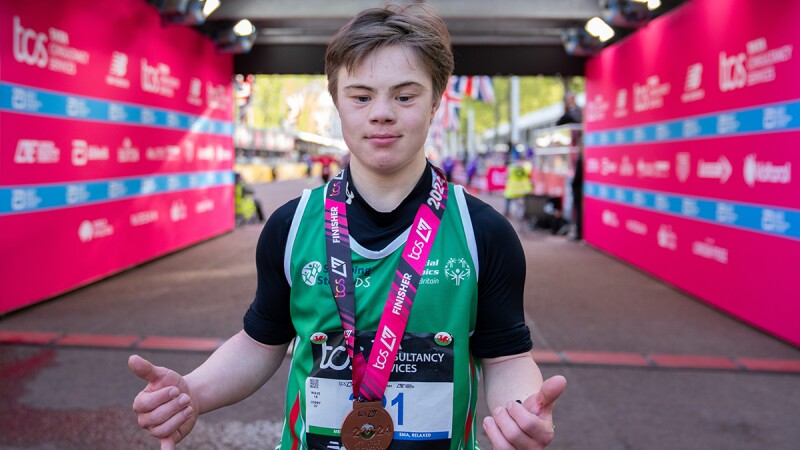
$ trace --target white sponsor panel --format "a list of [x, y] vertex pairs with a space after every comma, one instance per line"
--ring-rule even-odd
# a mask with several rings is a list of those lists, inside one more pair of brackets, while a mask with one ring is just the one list
[[124, 197], [127, 193], [127, 189], [124, 182], [119, 181], [110, 181], [108, 187], [108, 198], [113, 199]]
[[175, 92], [180, 88], [181, 83], [179, 79], [171, 75], [171, 70], [170, 66], [164, 63], [158, 63], [150, 64], [146, 58], [140, 59], [141, 77], [141, 86], [143, 91], [171, 98], [175, 96]]
[[716, 206], [715, 215], [716, 221], [722, 223], [731, 224], [736, 222], [738, 218], [738, 214], [736, 214], [734, 205], [728, 203], [720, 202]]
[[765, 37], [758, 37], [746, 43], [744, 52], [730, 53], [723, 51], [719, 53], [719, 87], [721, 92], [728, 92], [752, 86], [771, 82], [777, 80], [777, 65], [792, 61], [793, 44], [786, 44], [770, 48]]
[[762, 210], [761, 225], [762, 230], [769, 232], [781, 233], [785, 233], [791, 226], [785, 218], [785, 215], [783, 211], [768, 209]]
[[214, 210], [215, 204], [212, 199], [205, 199], [196, 203], [195, 208], [195, 212], [199, 214], [212, 211]]
[[38, 207], [42, 200], [38, 195], [36, 188], [29, 188], [27, 189], [12, 189], [11, 194], [11, 209], [14, 211], [20, 211], [34, 209]]
[[188, 92], [187, 99], [187, 103], [197, 106], [202, 106], [203, 102], [202, 97], [202, 81], [198, 78], [194, 77], [190, 79]]
[[128, 71], [128, 65], [129, 59], [127, 54], [117, 51], [113, 51], [111, 57], [108, 73], [105, 78], [106, 84], [124, 89], [130, 89], [130, 80], [126, 78]]
[[786, 128], [791, 122], [793, 117], [788, 114], [786, 106], [777, 106], [773, 107], [768, 107], [764, 108], [763, 112], [762, 125], [765, 130], [772, 130]]
[[625, 229], [632, 233], [643, 236], [647, 235], [648, 229], [647, 225], [641, 222], [636, 220], [629, 219], [625, 221]]
[[170, 208], [170, 218], [172, 222], [176, 222], [186, 220], [188, 216], [187, 211], [186, 205], [183, 200], [180, 199], [173, 201], [173, 202]]
[[117, 163], [134, 163], [140, 161], [140, 153], [139, 149], [133, 146], [130, 138], [126, 137], [123, 140], [122, 144], [117, 150]]
[[657, 235], [657, 243], [659, 247], [674, 251], [677, 249], [677, 240], [678, 242], [677, 234], [673, 230], [671, 225], [666, 224], [662, 224], [659, 228]]
[[108, 161], [110, 158], [110, 152], [108, 147], [94, 144], [89, 144], [86, 140], [78, 139], [72, 140], [72, 164], [75, 166], [84, 166], [93, 161]]
[[101, 218], [99, 219], [82, 221], [78, 228], [78, 236], [81, 242], [87, 243], [93, 240], [113, 235], [114, 233], [114, 227], [109, 222], [107, 218]]
[[697, 169], [697, 177], [703, 179], [718, 179], [721, 184], [726, 183], [732, 174], [732, 167], [729, 160], [723, 155], [715, 161], [706, 161], [702, 159], [698, 160]]
[[70, 38], [69, 33], [51, 26], [46, 33], [25, 26], [20, 17], [15, 15], [12, 20], [12, 55], [17, 62], [73, 76], [77, 74], [79, 66], [88, 64], [90, 57], [89, 52], [70, 46]]
[[641, 85], [634, 83], [633, 88], [633, 108], [635, 112], [642, 112], [662, 108], [664, 105], [664, 99], [670, 92], [671, 87], [670, 83], [661, 82], [658, 75], [654, 75], [647, 78], [646, 82]]
[[13, 110], [29, 112], [38, 112], [43, 104], [38, 98], [38, 94], [34, 91], [15, 87], [12, 87], [11, 96], [11, 106]]
[[208, 145], [206, 146], [200, 146], [196, 151], [195, 157], [199, 161], [213, 161], [215, 154], [215, 149], [213, 145]]
[[619, 168], [619, 175], [622, 176], [629, 177], [633, 176], [635, 172], [635, 168], [630, 159], [628, 155], [623, 155]]
[[207, 81], [206, 86], [206, 99], [209, 108], [224, 111], [232, 109], [232, 100], [231, 95], [229, 95], [227, 87], [224, 85], [216, 85]]
[[586, 103], [585, 112], [587, 122], [593, 122], [603, 120], [606, 118], [609, 107], [608, 101], [600, 93]]
[[703, 241], [694, 241], [692, 244], [692, 254], [699, 257], [715, 261], [724, 264], [728, 264], [729, 258], [729, 250], [716, 244], [714, 239], [707, 238]]
[[705, 96], [705, 91], [702, 87], [703, 63], [696, 63], [688, 66], [686, 73], [686, 78], [684, 86], [684, 91], [681, 96], [681, 102], [686, 103], [702, 100]]
[[233, 149], [227, 148], [220, 146], [216, 146], [216, 160], [219, 162], [231, 161], [233, 158]]
[[131, 226], [136, 227], [144, 225], [149, 223], [156, 222], [159, 218], [159, 214], [157, 210], [144, 210], [131, 214], [129, 218], [130, 224]]
[[618, 171], [618, 164], [615, 162], [605, 157], [603, 157], [601, 161], [601, 175], [605, 176], [611, 174], [616, 174]]
[[753, 187], [758, 183], [775, 184], [791, 184], [792, 167], [791, 162], [787, 161], [781, 164], [777, 164], [770, 161], [759, 161], [756, 154], [750, 154], [745, 157], [743, 174], [745, 182], [748, 186]]
[[60, 150], [53, 141], [46, 140], [20, 139], [17, 143], [14, 159], [15, 164], [54, 164], [60, 162]]
[[604, 209], [602, 212], [601, 219], [603, 224], [610, 227], [615, 228], [619, 228], [619, 219], [616, 213], [610, 210]]
[[66, 203], [69, 205], [86, 202], [90, 197], [90, 193], [86, 185], [82, 184], [74, 184], [66, 186]]
[[682, 183], [686, 182], [691, 172], [691, 156], [689, 152], [678, 152], [676, 156], [675, 170], [677, 179]]
[[638, 178], [668, 178], [670, 174], [671, 164], [669, 161], [663, 160], [648, 161], [643, 159], [637, 159], [636, 171]]
[[622, 118], [628, 116], [628, 109], [627, 105], [628, 93], [627, 89], [620, 89], [617, 91], [615, 109], [612, 115], [616, 118]]
[[596, 158], [588, 158], [586, 162], [586, 172], [589, 173], [598, 173], [600, 169], [600, 161]]

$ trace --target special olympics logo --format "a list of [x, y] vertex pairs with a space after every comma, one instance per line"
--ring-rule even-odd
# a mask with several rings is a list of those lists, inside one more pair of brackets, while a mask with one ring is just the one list
[[306, 264], [303, 268], [301, 273], [304, 283], [310, 286], [314, 286], [317, 282], [318, 277], [321, 272], [322, 266], [320, 262], [316, 261], [313, 261]]
[[471, 274], [471, 269], [465, 258], [450, 258], [445, 268], [444, 272], [447, 278], [454, 282], [456, 286], [459, 286], [462, 281], [469, 278]]

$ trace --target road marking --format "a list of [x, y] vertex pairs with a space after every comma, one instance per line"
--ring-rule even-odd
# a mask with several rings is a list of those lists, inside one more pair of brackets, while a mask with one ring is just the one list
[[[569, 350], [536, 349], [531, 352], [538, 365], [556, 365], [630, 367], [670, 369], [718, 370], [725, 371], [788, 373], [800, 374], [800, 359], [761, 358], [703, 355], [591, 351]], [[141, 336], [119, 335], [0, 330], [0, 345], [24, 345], [69, 348], [98, 348], [109, 349], [212, 352], [222, 345], [225, 339], [159, 336]]]

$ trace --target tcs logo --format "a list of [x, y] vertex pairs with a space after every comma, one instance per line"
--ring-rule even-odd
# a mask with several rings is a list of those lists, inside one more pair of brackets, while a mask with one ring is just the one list
[[15, 60], [19, 62], [43, 68], [47, 66], [49, 58], [46, 47], [48, 40], [47, 34], [36, 32], [35, 30], [23, 27], [19, 16], [13, 16], [13, 55]]

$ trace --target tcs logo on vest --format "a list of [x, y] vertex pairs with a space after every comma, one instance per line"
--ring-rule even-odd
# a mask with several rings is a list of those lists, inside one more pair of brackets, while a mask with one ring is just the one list
[[21, 20], [18, 16], [13, 16], [13, 55], [15, 60], [19, 62], [43, 68], [47, 66], [49, 60], [49, 56], [46, 47], [48, 40], [47, 34], [38, 32], [32, 29], [22, 27]]

